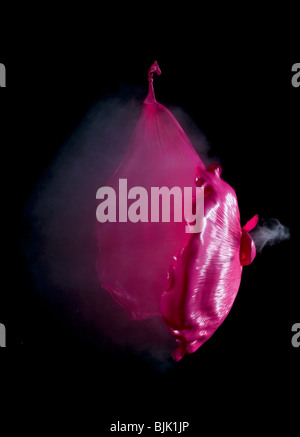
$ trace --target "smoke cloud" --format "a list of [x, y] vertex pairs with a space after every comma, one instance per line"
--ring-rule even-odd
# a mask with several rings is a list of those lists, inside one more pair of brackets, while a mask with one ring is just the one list
[[[41, 298], [51, 301], [54, 308], [65, 308], [66, 318], [80, 332], [92, 332], [93, 344], [106, 345], [120, 349], [129, 349], [148, 359], [154, 359], [161, 371], [172, 365], [171, 352], [174, 348], [174, 341], [160, 317], [143, 321], [130, 321], [124, 309], [115, 303], [108, 292], [100, 287], [95, 265], [98, 251], [96, 239], [96, 209], [98, 204], [96, 193], [99, 187], [106, 185], [108, 179], [117, 168], [127, 151], [134, 129], [142, 110], [142, 101], [139, 97], [127, 98], [121, 92], [120, 95], [103, 100], [93, 107], [54, 160], [36, 187], [24, 211], [23, 219], [25, 232], [21, 241], [35, 287]], [[208, 146], [203, 136], [194, 129], [192, 138], [197, 139], [196, 149], [206, 153]], [[188, 116], [184, 114], [185, 123], [188, 123]], [[133, 95], [142, 94], [133, 90]]]
[[257, 226], [254, 230], [249, 233], [254, 240], [257, 252], [261, 252], [265, 246], [271, 246], [280, 242], [286, 240], [290, 238], [290, 232], [288, 228], [282, 224], [280, 222], [277, 218], [272, 218], [265, 221]]

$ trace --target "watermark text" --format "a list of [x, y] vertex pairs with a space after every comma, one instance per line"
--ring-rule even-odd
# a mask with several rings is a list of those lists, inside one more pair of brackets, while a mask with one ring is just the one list
[[6, 87], [6, 69], [4, 64], [0, 63], [0, 87]]
[[1, 322], [0, 324], [0, 347], [6, 347], [6, 331], [5, 327]]
[[294, 334], [293, 335], [291, 340], [292, 346], [296, 348], [300, 347], [300, 323], [295, 323], [294, 325], [293, 323], [292, 329], [291, 329]]
[[293, 87], [298, 88], [300, 85], [300, 63], [297, 63], [293, 64], [291, 71], [294, 73], [292, 77], [291, 82]]
[[133, 223], [142, 222], [182, 222], [184, 218], [186, 223], [185, 230], [186, 233], [198, 233], [203, 230], [204, 214], [204, 187], [185, 187], [182, 189], [176, 186], [171, 188], [165, 187], [151, 187], [149, 194], [145, 187], [137, 186], [128, 189], [127, 179], [119, 179], [118, 195], [113, 187], [104, 186], [98, 189], [96, 195], [96, 199], [102, 200], [96, 210], [96, 216], [98, 221], [102, 223], [109, 222], [125, 222], [129, 221]]

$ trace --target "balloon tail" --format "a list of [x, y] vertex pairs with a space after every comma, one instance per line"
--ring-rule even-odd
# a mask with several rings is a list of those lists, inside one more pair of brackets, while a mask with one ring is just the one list
[[155, 73], [158, 75], [162, 74], [161, 73], [161, 71], [158, 65], [157, 61], [155, 61], [148, 71], [148, 75], [149, 89], [148, 94], [145, 100], [144, 99], [144, 103], [148, 104], [152, 104], [156, 102], [154, 90], [153, 81], [153, 73]]

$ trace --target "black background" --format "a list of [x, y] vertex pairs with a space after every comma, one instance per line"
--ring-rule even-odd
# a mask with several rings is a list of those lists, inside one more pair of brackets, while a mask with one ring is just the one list
[[[207, 17], [202, 10], [194, 24], [190, 20], [196, 12], [187, 10], [184, 15], [160, 17], [158, 10], [148, 22], [142, 11], [129, 19], [117, 6], [113, 14], [102, 10], [95, 15], [89, 10], [75, 19], [69, 12], [62, 17], [61, 11], [50, 15], [50, 10], [28, 12], [22, 19], [22, 11], [10, 16], [10, 26], [2, 26], [0, 61], [6, 65], [8, 86], [0, 91], [2, 170], [1, 174], [2, 200], [3, 271], [1, 293], [0, 320], [7, 328], [7, 348], [1, 351], [2, 375], [8, 386], [7, 396], [3, 397], [11, 429], [19, 425], [37, 435], [46, 432], [71, 432], [74, 428], [87, 435], [105, 435], [112, 422], [152, 424], [153, 420], [189, 420], [191, 435], [201, 433], [207, 425], [212, 433], [219, 430], [255, 431], [294, 427], [296, 418], [296, 394], [299, 389], [299, 350], [291, 346], [291, 326], [299, 321], [298, 250], [299, 235], [298, 202], [299, 89], [291, 86], [291, 68], [300, 58], [293, 27], [285, 17], [278, 21], [258, 13], [246, 23], [242, 17], [218, 24], [212, 15], [210, 25], [206, 26]], [[95, 345], [89, 337], [88, 329], [81, 334], [69, 327], [63, 312], [44, 305], [37, 297], [19, 242], [24, 230], [20, 217], [31, 191], [60, 149], [93, 104], [107, 96], [118, 92], [122, 84], [147, 88], [147, 69], [156, 58], [163, 74], [155, 83], [156, 97], [162, 104], [183, 107], [207, 137], [213, 155], [218, 157], [223, 167], [223, 178], [236, 189], [243, 223], [256, 213], [265, 218], [276, 217], [290, 229], [291, 240], [264, 250], [243, 273], [242, 282], [233, 310], [214, 336], [195, 353], [163, 372], [140, 357], [102, 345]]]

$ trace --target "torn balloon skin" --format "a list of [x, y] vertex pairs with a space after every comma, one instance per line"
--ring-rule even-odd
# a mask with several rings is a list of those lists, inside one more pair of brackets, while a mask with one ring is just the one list
[[[186, 237], [185, 228], [186, 224], [184, 220], [180, 222], [142, 222], [132, 223], [128, 220], [115, 222], [96, 223], [96, 234], [98, 246], [97, 271], [100, 282], [103, 288], [109, 291], [116, 302], [125, 308], [130, 318], [141, 320], [160, 315], [160, 298], [167, 284], [167, 271], [173, 255], [183, 246]], [[160, 74], [159, 65], [155, 61], [148, 73], [149, 92], [143, 103], [142, 110], [131, 139], [130, 144], [124, 144], [124, 148], [128, 147], [127, 153], [117, 169], [106, 184], [118, 193], [119, 179], [127, 179], [128, 192], [132, 187], [139, 186], [145, 188], [149, 194], [151, 187], [180, 187], [183, 192], [184, 187], [192, 187], [194, 183], [194, 173], [197, 166], [204, 171], [205, 167], [179, 123], [168, 109], [156, 101], [153, 85], [153, 73]], [[126, 195], [119, 194], [119, 198], [126, 199]], [[117, 218], [121, 208], [117, 204]]]
[[178, 361], [186, 354], [190, 354], [194, 352], [211, 337], [227, 316], [235, 300], [240, 284], [243, 266], [248, 265], [252, 262], [256, 254], [255, 245], [249, 233], [256, 226], [258, 219], [257, 215], [247, 222], [245, 226], [241, 228], [240, 217], [237, 199], [234, 189], [221, 178], [221, 166], [213, 165], [204, 170], [198, 166], [196, 172], [196, 185], [204, 188], [204, 222], [202, 231], [197, 234], [190, 234], [181, 250], [174, 256], [169, 271], [169, 285], [162, 295], [161, 300], [161, 309], [162, 315], [178, 343], [178, 347], [172, 354], [174, 359]]
[[128, 152], [118, 168], [107, 183], [110, 187], [117, 188], [120, 178], [127, 178], [128, 190], [134, 186], [145, 187], [148, 191], [154, 186], [171, 188], [175, 186], [182, 188], [194, 186], [196, 168], [196, 186], [204, 188], [204, 223], [200, 233], [185, 234], [185, 222], [153, 223], [131, 222], [97, 224], [97, 237], [99, 252], [97, 263], [98, 275], [103, 288], [109, 290], [114, 300], [124, 307], [132, 319], [144, 319], [161, 314], [178, 343], [178, 347], [173, 354], [174, 359], [178, 361], [186, 354], [194, 352], [212, 335], [225, 319], [231, 309], [239, 288], [243, 266], [248, 265], [253, 261], [256, 252], [254, 243], [248, 232], [257, 224], [257, 216], [253, 217], [245, 226], [241, 227], [237, 198], [233, 189], [221, 177], [221, 167], [216, 165], [205, 167], [180, 125], [168, 109], [156, 101], [153, 86], [153, 74], [161, 73], [156, 61], [148, 72], [149, 92], [143, 104], [142, 113], [136, 127]]

